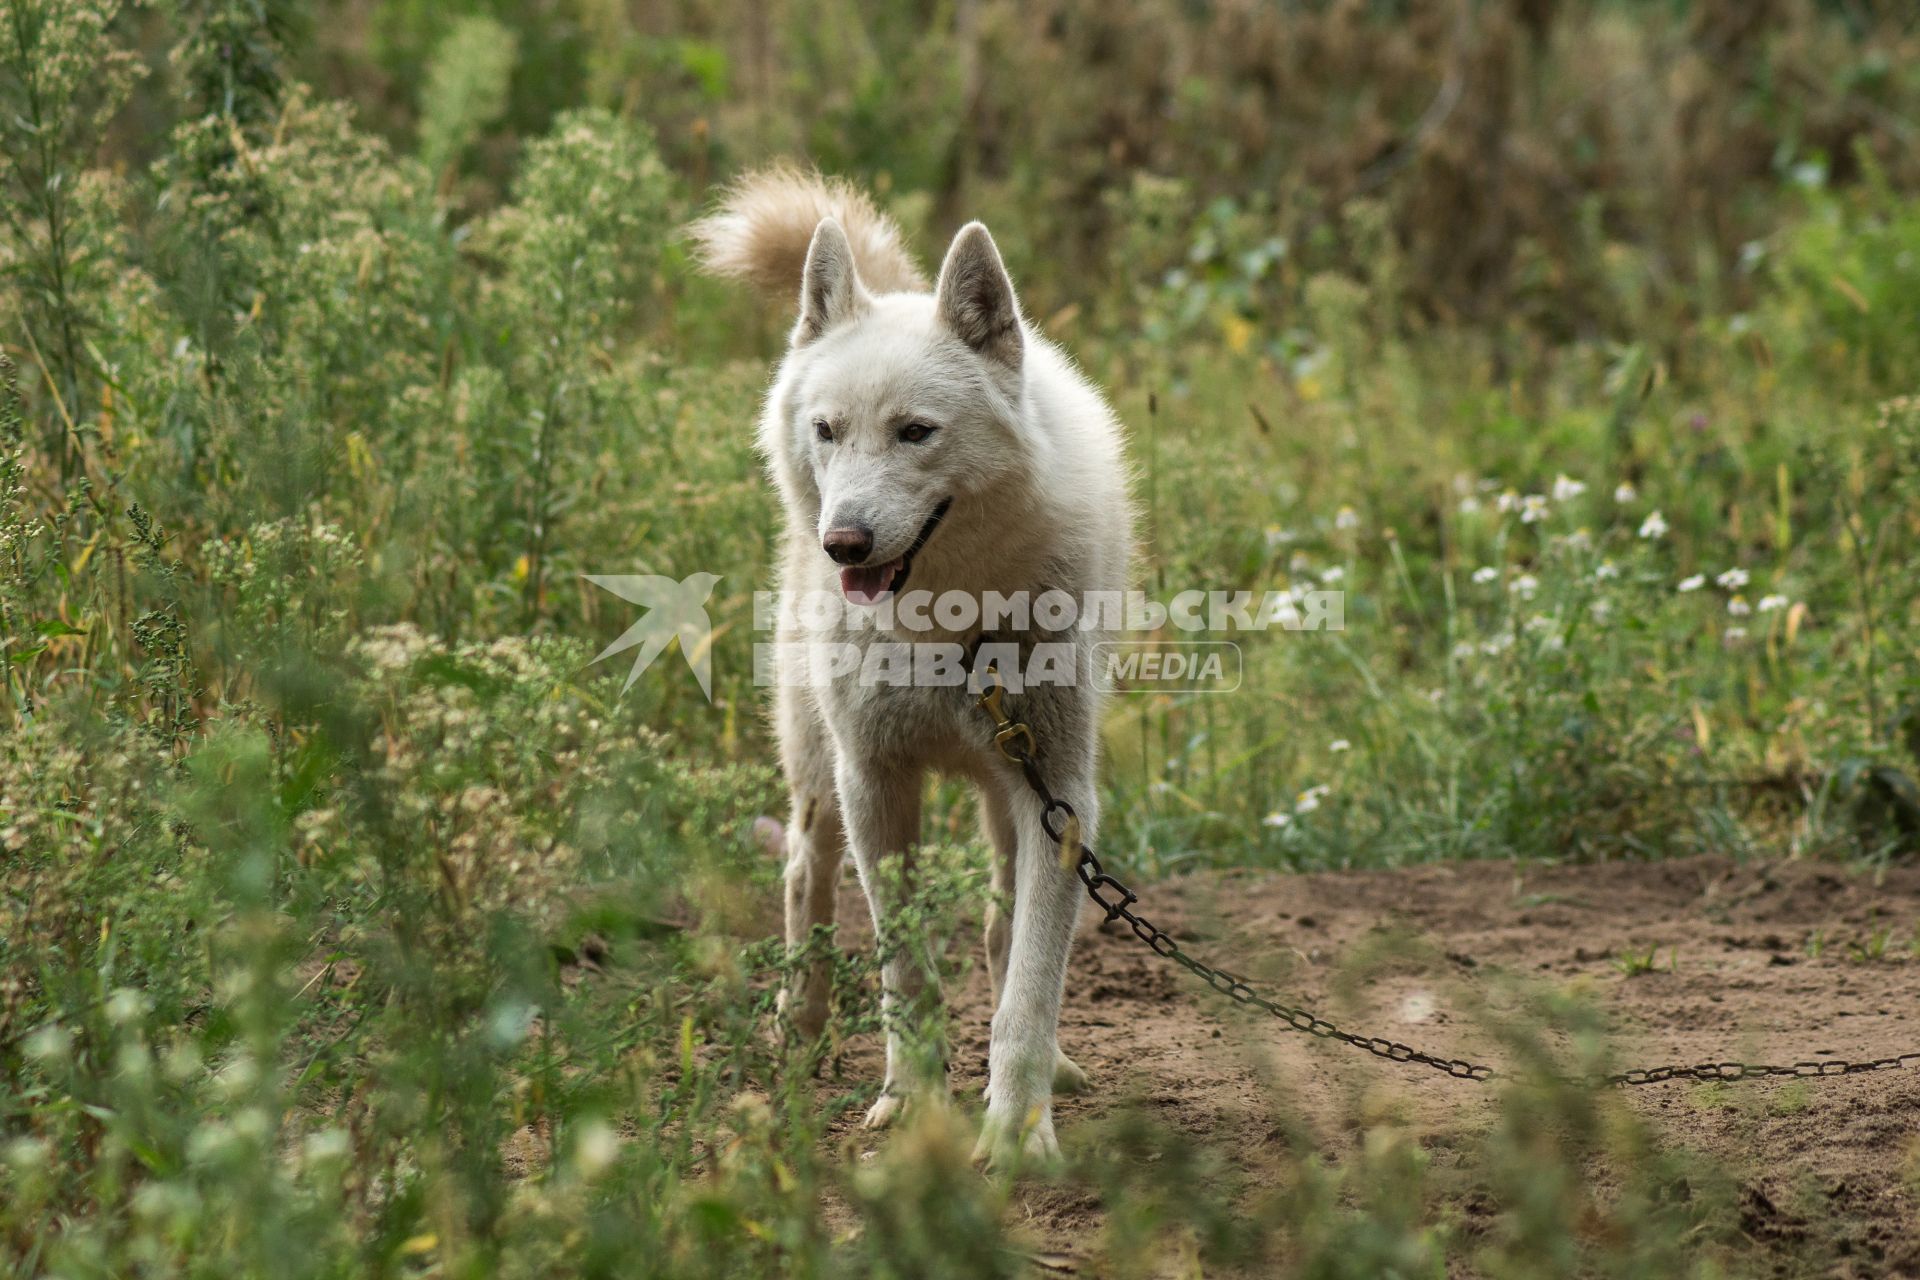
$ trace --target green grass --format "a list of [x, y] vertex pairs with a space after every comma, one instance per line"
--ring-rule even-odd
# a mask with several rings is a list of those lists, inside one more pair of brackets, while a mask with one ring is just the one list
[[[1158, 75], [1163, 26], [1212, 58], [1232, 46], [1152, 6], [1131, 35], [1063, 24], [1074, 75], [1036, 60], [999, 9], [980, 51], [1050, 131], [965, 140], [948, 38], [866, 13], [853, 75], [801, 14], [780, 34], [800, 70], [764, 81], [726, 33], [632, 34], [609, 5], [463, 15], [391, 0], [323, 34], [291, 6], [19, 0], [0, 23], [0, 857], [0, 1266], [23, 1275], [1016, 1275], [1027, 1266], [1011, 1188], [972, 1170], [966, 1113], [925, 1108], [868, 1163], [823, 1140], [873, 1083], [797, 1070], [769, 1033], [778, 881], [750, 828], [784, 803], [749, 654], [777, 514], [749, 436], [783, 321], [691, 275], [671, 231], [763, 134], [870, 178], [923, 245], [965, 213], [990, 214], [1033, 310], [1111, 392], [1139, 470], [1147, 590], [1343, 588], [1346, 631], [1247, 637], [1245, 686], [1232, 696], [1123, 695], [1105, 727], [1103, 854], [1131, 881], [1199, 867], [1386, 868], [1451, 858], [1646, 859], [1701, 852], [1888, 862], [1920, 840], [1920, 401], [1910, 302], [1920, 239], [1913, 184], [1871, 144], [1744, 169], [1715, 229], [1682, 212], [1606, 129], [1585, 140], [1626, 157], [1575, 215], [1550, 202], [1606, 167], [1533, 174], [1464, 213], [1514, 252], [1489, 279], [1455, 271], [1431, 220], [1451, 155], [1441, 150], [1326, 218], [1308, 181], [1221, 193], [1210, 182], [1326, 133], [1233, 66], [1137, 94], [1102, 77]], [[1355, 1105], [1360, 1156], [1332, 1163], [1296, 1117], [1275, 1144], [1281, 1175], [1249, 1187], [1221, 1153], [1128, 1109], [1075, 1136], [1054, 1185], [1107, 1211], [1096, 1251], [1111, 1263], [1311, 1274], [1710, 1274], [1737, 1251], [1722, 1174], [1656, 1143], [1618, 1104], [1570, 1092], [1514, 1090], [1468, 1152], [1443, 1161], [1403, 1122]], [[590, 658], [632, 620], [581, 574], [718, 572], [713, 702], [670, 660], [636, 683]], [[1806, 127], [1910, 111], [1919, 98], [1897, 33], [1859, 34], [1797, 18], [1771, 57], [1831, 59]], [[928, 874], [904, 928], [944, 943], [966, 934], [985, 869], [964, 795], [930, 796]], [[1597, 1061], [1604, 1037], [1580, 1001], [1532, 990], [1487, 1035], [1523, 1059], [1561, 1032]], [[1696, 38], [1663, 19], [1597, 5], [1558, 38], [1627, 65]], [[1547, 42], [1510, 151], [1593, 106], [1565, 47]], [[870, 957], [837, 958], [838, 1033], [879, 1025]], [[1181, 103], [1089, 147], [1074, 109], [1154, 97]], [[1715, 87], [1711, 110], [1786, 124], [1765, 86]], [[1389, 31], [1368, 74], [1398, 85], [1419, 51]], [[1369, 133], [1359, 100], [1319, 87], [1339, 137]], [[1370, 174], [1377, 146], [1317, 160]], [[1510, 20], [1488, 16], [1484, 40], [1520, 41]]]

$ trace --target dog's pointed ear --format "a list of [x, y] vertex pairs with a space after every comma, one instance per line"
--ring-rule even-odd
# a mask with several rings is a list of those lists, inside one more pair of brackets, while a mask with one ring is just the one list
[[866, 306], [868, 296], [858, 277], [851, 245], [845, 232], [835, 219], [828, 217], [818, 222], [809, 247], [803, 275], [798, 318], [791, 337], [793, 347], [803, 346], [815, 340], [832, 327], [852, 317]]
[[972, 222], [959, 231], [941, 267], [936, 293], [938, 315], [951, 331], [976, 352], [1016, 369], [1021, 365], [1024, 345], [1018, 305], [1013, 286], [996, 246], [983, 223]]

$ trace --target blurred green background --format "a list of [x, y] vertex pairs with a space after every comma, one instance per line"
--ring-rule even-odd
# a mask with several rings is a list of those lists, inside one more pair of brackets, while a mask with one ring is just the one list
[[[775, 505], [750, 449], [750, 424], [787, 316], [692, 273], [676, 228], [752, 165], [794, 158], [870, 188], [928, 261], [966, 218], [990, 223], [1032, 316], [1111, 391], [1140, 469], [1146, 588], [1345, 589], [1346, 633], [1252, 639], [1235, 697], [1123, 696], [1107, 725], [1105, 854], [1130, 878], [1203, 867], [1388, 867], [1437, 858], [1642, 859], [1703, 852], [1886, 866], [1920, 842], [1920, 202], [1920, 15], [1893, 0], [835, 3], [4, 0], [0, 25], [0, 853], [0, 1257], [16, 1275], [1020, 1274], [1000, 1191], [966, 1169], [966, 1137], [930, 1120], [901, 1155], [854, 1170], [820, 1136], [875, 1083], [835, 1073], [836, 1044], [877, 1025], [869, 960], [842, 955], [829, 1070], [817, 1086], [767, 1036], [777, 873], [750, 829], [782, 803], [751, 664], [751, 592], [766, 585]], [[1147, 1245], [1253, 1274], [1438, 1274], [1479, 1265], [1508, 1274], [1729, 1274], [1747, 1265], [1702, 1202], [1675, 1209], [1642, 1133], [1607, 1103], [1549, 1099], [1564, 1145], [1472, 1147], [1496, 1163], [1489, 1239], [1416, 1215], [1423, 1163], [1388, 1138], [1356, 1165], [1300, 1159], [1297, 1182], [1254, 1208], [1207, 1154], [1139, 1119], [1075, 1148], [1064, 1179]], [[635, 684], [588, 660], [632, 620], [581, 574], [720, 572], [713, 704], [669, 661]], [[927, 884], [906, 927], [971, 940], [984, 867], [964, 795], [929, 795]], [[1627, 1189], [1604, 1204], [1527, 1190], [1572, 1186], [1598, 1161]], [[1599, 1041], [1587, 1013], [1547, 1001], [1541, 1024]]]

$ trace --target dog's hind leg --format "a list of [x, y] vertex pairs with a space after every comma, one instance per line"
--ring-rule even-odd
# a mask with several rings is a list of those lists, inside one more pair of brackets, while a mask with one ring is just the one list
[[827, 1022], [833, 962], [831, 937], [835, 923], [836, 896], [845, 846], [843, 822], [833, 774], [831, 742], [818, 711], [804, 690], [782, 687], [776, 695], [776, 722], [792, 807], [785, 834], [785, 932], [790, 958], [811, 946], [814, 954], [790, 975], [777, 1000], [781, 1017], [800, 1039], [810, 1042], [820, 1036]]
[[[997, 1009], [1005, 990], [1009, 954], [1013, 930], [1011, 906], [1014, 897], [1017, 838], [1013, 816], [1005, 797], [992, 786], [981, 786], [978, 791], [982, 826], [991, 846], [991, 889], [985, 920], [985, 944], [993, 1006]], [[1077, 1093], [1089, 1083], [1085, 1072], [1063, 1052], [1056, 1051], [1052, 1086], [1055, 1093]]]

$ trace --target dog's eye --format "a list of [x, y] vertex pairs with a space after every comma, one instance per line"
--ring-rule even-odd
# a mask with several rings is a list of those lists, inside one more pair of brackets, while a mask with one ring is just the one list
[[825, 420], [815, 420], [813, 424], [818, 439], [830, 443], [834, 438], [833, 430], [830, 424]]
[[927, 423], [915, 421], [907, 424], [900, 429], [898, 438], [903, 442], [912, 443], [919, 443], [924, 441], [937, 431], [935, 427]]

